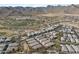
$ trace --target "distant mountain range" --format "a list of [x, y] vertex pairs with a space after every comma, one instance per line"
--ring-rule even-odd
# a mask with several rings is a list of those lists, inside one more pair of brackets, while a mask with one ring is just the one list
[[73, 14], [79, 14], [79, 5], [75, 5], [71, 4], [73, 5], [63, 6], [60, 5], [56, 6], [49, 5], [46, 7], [19, 7], [21, 6], [17, 7], [0, 7], [0, 16], [20, 16], [33, 15], [41, 14], [52, 13], [60, 13]]

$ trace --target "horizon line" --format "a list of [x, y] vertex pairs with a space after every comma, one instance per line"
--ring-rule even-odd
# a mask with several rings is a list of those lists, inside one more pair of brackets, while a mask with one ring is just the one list
[[[45, 7], [49, 5], [54, 6], [58, 6], [59, 5], [64, 6], [71, 5], [73, 4], [0, 4], [0, 7], [11, 7], [9, 6], [14, 7], [20, 6], [25, 7]], [[77, 5], [76, 3], [75, 5]]]

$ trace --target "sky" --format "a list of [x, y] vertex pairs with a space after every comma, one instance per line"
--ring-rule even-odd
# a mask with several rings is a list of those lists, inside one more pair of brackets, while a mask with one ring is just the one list
[[79, 0], [0, 0], [0, 6], [31, 6], [35, 7], [40, 6], [52, 5], [56, 5], [60, 4], [60, 5], [73, 4], [79, 4]]

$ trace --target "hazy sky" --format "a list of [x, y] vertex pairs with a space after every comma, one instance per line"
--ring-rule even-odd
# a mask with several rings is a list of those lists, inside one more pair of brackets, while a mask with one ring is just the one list
[[49, 5], [62, 4], [79, 4], [79, 0], [0, 0], [0, 6], [42, 6]]

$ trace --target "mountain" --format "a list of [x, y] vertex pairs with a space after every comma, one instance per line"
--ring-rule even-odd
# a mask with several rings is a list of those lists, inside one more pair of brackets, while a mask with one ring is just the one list
[[41, 14], [52, 13], [53, 14], [54, 13], [58, 13], [56, 14], [60, 13], [71, 14], [79, 14], [79, 5], [75, 5], [71, 4], [73, 5], [63, 6], [60, 5], [56, 6], [49, 5], [46, 7], [20, 7], [22, 6], [14, 7], [0, 7], [0, 16], [20, 16], [33, 15]]
[[79, 5], [77, 5], [71, 4], [73, 5], [66, 6], [64, 10], [64, 13], [67, 14], [79, 14]]

